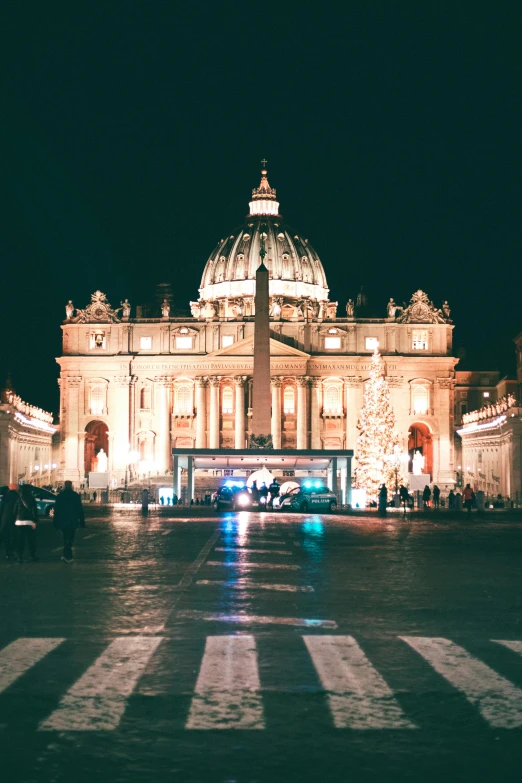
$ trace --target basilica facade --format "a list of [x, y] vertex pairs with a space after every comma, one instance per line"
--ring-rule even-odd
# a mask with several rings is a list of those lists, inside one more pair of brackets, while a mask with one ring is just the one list
[[447, 302], [437, 309], [423, 291], [417, 290], [401, 308], [391, 298], [382, 318], [367, 318], [364, 293], [342, 305], [331, 299], [322, 261], [307, 239], [284, 223], [276, 197], [263, 168], [260, 186], [253, 190], [249, 214], [242, 225], [220, 240], [204, 267], [198, 298], [190, 303], [191, 318], [171, 317], [169, 301], [165, 300], [154, 318], [136, 318], [127, 299], [115, 310], [101, 291], [95, 292], [86, 308], [76, 310], [71, 300], [66, 307], [60, 368], [60, 477], [81, 484], [102, 458], [115, 486], [129, 470], [140, 475], [162, 474], [171, 469], [171, 447], [244, 448], [251, 432], [255, 277], [262, 245], [270, 279], [271, 428], [274, 448], [353, 449], [357, 457], [357, 425], [372, 354], [377, 343], [383, 358], [402, 451], [411, 455], [418, 450], [424, 458], [424, 472], [442, 487], [454, 484], [453, 424], [456, 359], [452, 355], [452, 324]]

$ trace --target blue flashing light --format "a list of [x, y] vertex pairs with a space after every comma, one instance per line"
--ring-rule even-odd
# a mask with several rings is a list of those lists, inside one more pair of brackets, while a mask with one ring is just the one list
[[317, 488], [321, 487], [322, 485], [320, 481], [316, 481], [315, 486]]
[[304, 486], [308, 488], [312, 486], [312, 482], [310, 481], [305, 481], [304, 484]]

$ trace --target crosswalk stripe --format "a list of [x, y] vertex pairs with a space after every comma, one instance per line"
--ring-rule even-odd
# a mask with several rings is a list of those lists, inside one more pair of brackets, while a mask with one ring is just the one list
[[223, 585], [233, 589], [243, 590], [244, 589], [254, 589], [284, 592], [305, 592], [309, 593], [314, 591], [313, 587], [309, 586], [299, 586], [286, 584], [268, 583], [261, 583], [249, 578], [240, 578], [232, 580], [198, 580], [195, 584], [211, 586]]
[[126, 707], [126, 703], [149, 660], [161, 642], [163, 637], [136, 636], [115, 639], [94, 663], [69, 690], [62, 699], [57, 709], [39, 725], [39, 730], [71, 731], [114, 730], [118, 726]]
[[349, 636], [333, 636], [316, 635], [303, 638], [324, 689], [328, 692], [328, 700], [335, 728], [366, 729], [412, 729], [417, 727], [407, 719], [388, 685], [372, 665], [353, 637]]
[[496, 643], [504, 646], [515, 652], [516, 652], [522, 655], [522, 641], [502, 640], [491, 640]]
[[19, 638], [0, 651], [0, 693], [8, 687], [33, 666], [50, 652], [66, 640], [62, 638]]
[[205, 651], [198, 677], [186, 725], [186, 729], [264, 729], [263, 707], [260, 692], [260, 685], [255, 640], [253, 636], [227, 636], [207, 637]]
[[469, 654], [465, 649], [445, 638], [413, 637], [399, 637], [426, 659], [430, 665], [452, 685], [464, 694], [470, 703], [477, 706], [483, 718], [496, 728], [516, 728], [522, 726], [522, 690], [481, 661]]
[[252, 553], [266, 554], [277, 555], [289, 555], [294, 554], [290, 551], [284, 550], [260, 549], [256, 548], [234, 547], [216, 547], [215, 551], [224, 552], [236, 553], [240, 554], [245, 553], [249, 554]]
[[206, 566], [215, 566], [251, 569], [256, 568], [264, 569], [293, 570], [299, 570], [301, 566], [293, 564], [276, 563], [278, 564], [268, 563], [248, 562], [241, 560], [232, 562], [216, 561], [207, 561]]

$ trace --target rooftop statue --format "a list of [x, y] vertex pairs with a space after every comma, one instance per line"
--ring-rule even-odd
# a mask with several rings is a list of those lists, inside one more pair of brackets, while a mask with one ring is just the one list
[[348, 318], [353, 318], [354, 316], [354, 311], [355, 307], [353, 299], [349, 299], [346, 305], [346, 313]]
[[66, 315], [67, 320], [72, 320], [74, 316], [74, 306], [72, 300], [68, 300], [68, 301], [65, 307]]
[[[449, 315], [445, 314], [444, 310], [436, 309], [426, 293], [420, 289], [412, 295], [409, 305], [403, 304], [402, 313], [398, 319], [399, 323], [450, 323]], [[449, 305], [447, 308], [449, 314]]]
[[129, 318], [130, 316], [131, 310], [131, 306], [127, 298], [122, 302], [120, 302], [123, 317], [125, 318]]

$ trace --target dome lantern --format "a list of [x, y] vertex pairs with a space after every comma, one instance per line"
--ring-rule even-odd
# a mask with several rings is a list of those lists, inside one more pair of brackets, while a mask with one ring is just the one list
[[267, 178], [266, 162], [265, 158], [262, 162], [263, 168], [261, 171], [261, 181], [259, 187], [252, 190], [252, 200], [249, 205], [250, 209], [250, 215], [278, 215], [279, 209], [279, 203], [276, 199], [276, 189], [270, 187]]

